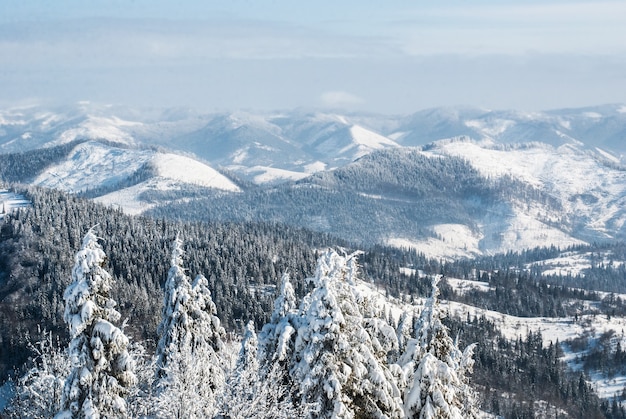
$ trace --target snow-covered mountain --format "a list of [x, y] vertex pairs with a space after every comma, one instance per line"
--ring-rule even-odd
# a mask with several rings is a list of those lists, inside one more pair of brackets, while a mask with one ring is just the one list
[[502, 111], [473, 108], [439, 108], [421, 111], [407, 117], [399, 118], [395, 125], [389, 126], [382, 132], [404, 146], [415, 146], [442, 139], [463, 136], [468, 136], [475, 139], [492, 139], [501, 143], [516, 143], [541, 142], [556, 146], [574, 142], [581, 142], [589, 148], [599, 148], [613, 152], [621, 158], [626, 151], [626, 106], [618, 104], [575, 109], [567, 109], [542, 112]]
[[[424, 110], [408, 116], [394, 116], [293, 111], [258, 114], [247, 112], [204, 114], [182, 109], [139, 110], [82, 103], [72, 108], [46, 108], [39, 106], [0, 110], [0, 153], [52, 150], [59, 145], [73, 146], [69, 153], [40, 165], [27, 182], [74, 192], [92, 191], [87, 195], [135, 214], [166, 204], [186, 205], [207, 195], [196, 188], [222, 191], [207, 207], [233, 206], [213, 217], [232, 219], [271, 219], [338, 234], [356, 240], [379, 241], [398, 246], [410, 246], [433, 256], [472, 256], [554, 244], [560, 247], [595, 241], [626, 238], [624, 205], [626, 198], [624, 159], [626, 147], [626, 105], [614, 105], [543, 112], [494, 111], [465, 107]], [[368, 230], [355, 227], [355, 215], [368, 222]], [[424, 158], [444, 160], [443, 164], [429, 165]], [[244, 186], [246, 180], [261, 187]]]
[[543, 143], [503, 146], [490, 141], [477, 142], [469, 140], [435, 142], [425, 153], [434, 156], [456, 156], [466, 160], [485, 177], [495, 179], [508, 177], [543, 193], [543, 197], [513, 196], [489, 208], [475, 219], [480, 227], [471, 234], [467, 226], [449, 226], [441, 225], [437, 227], [445, 242], [455, 241], [465, 248], [485, 251], [489, 253], [556, 244], [562, 246], [625, 237], [626, 170], [617, 164], [617, 158], [604, 152], [586, 149], [582, 144], [567, 143], [557, 147]]
[[[139, 213], [156, 205], [189, 195], [193, 196], [205, 190], [220, 191], [225, 193], [240, 192], [240, 188], [228, 177], [208, 165], [188, 156], [149, 149], [133, 148], [91, 140], [67, 144], [75, 144], [66, 155], [45, 165], [43, 169], [22, 180], [32, 184], [90, 196], [105, 204], [123, 208], [130, 213]], [[38, 153], [46, 156], [46, 149]], [[158, 196], [156, 202], [153, 196]]]

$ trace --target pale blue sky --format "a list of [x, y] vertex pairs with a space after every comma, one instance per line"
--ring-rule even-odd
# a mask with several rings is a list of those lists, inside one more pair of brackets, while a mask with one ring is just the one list
[[531, 110], [626, 102], [626, 1], [368, 1], [327, 1], [263, 0], [195, 1], [131, 0], [87, 1], [1, 0], [0, 13], [0, 104], [28, 101], [71, 102], [81, 100], [137, 106], [188, 106], [205, 110], [245, 108], [263, 110], [303, 107], [323, 107], [405, 114], [428, 107], [447, 105], [473, 105], [491, 108], [513, 108]]

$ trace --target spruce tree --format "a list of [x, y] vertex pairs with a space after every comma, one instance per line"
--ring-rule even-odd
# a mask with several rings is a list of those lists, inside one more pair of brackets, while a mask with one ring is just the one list
[[57, 418], [97, 418], [104, 417], [113, 418], [126, 416], [126, 403], [124, 398], [135, 383], [134, 363], [127, 350], [129, 342], [123, 331], [112, 324], [120, 319], [120, 314], [115, 308], [116, 302], [109, 296], [114, 279], [103, 267], [106, 257], [92, 228], [84, 237], [81, 250], [75, 255], [75, 264], [72, 271], [72, 281], [64, 293], [65, 307], [64, 320], [69, 325], [71, 340], [69, 347], [69, 356], [72, 369], [66, 381], [63, 393], [62, 409]]
[[406, 417], [425, 419], [454, 419], [475, 418], [478, 414], [475, 395], [469, 384], [467, 376], [473, 365], [473, 345], [470, 345], [463, 353], [451, 338], [442, 322], [438, 299], [439, 291], [438, 287], [439, 276], [432, 277], [432, 294], [427, 300], [416, 327], [416, 338], [407, 345], [407, 353], [404, 358], [406, 363], [405, 369], [409, 384], [404, 396], [404, 408]]
[[182, 266], [183, 256], [182, 241], [177, 237], [173, 244], [171, 265], [165, 287], [163, 318], [158, 330], [161, 336], [157, 349], [157, 415], [164, 417], [189, 418], [209, 417], [215, 415], [217, 398], [224, 386], [224, 366], [220, 353], [224, 350], [223, 338], [225, 333], [216, 314], [216, 308], [213, 302], [206, 278], [199, 274], [192, 285]]
[[316, 287], [303, 302], [301, 309], [301, 322], [297, 336], [292, 373], [296, 382], [301, 382], [301, 403], [311, 406], [311, 417], [336, 418], [375, 417], [402, 417], [398, 391], [388, 370], [375, 356], [371, 337], [363, 326], [363, 317], [358, 305], [354, 287], [357, 277], [356, 255], [341, 256], [333, 250], [328, 250], [318, 261], [314, 282]]
[[274, 303], [274, 309], [268, 323], [264, 325], [259, 336], [259, 347], [261, 364], [261, 368], [266, 372], [278, 364], [285, 366], [293, 351], [294, 334], [298, 321], [296, 295], [290, 280], [289, 274], [285, 273], [281, 279], [279, 294]]

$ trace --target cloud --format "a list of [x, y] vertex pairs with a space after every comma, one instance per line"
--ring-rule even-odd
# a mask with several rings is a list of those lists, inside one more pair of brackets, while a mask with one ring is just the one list
[[451, 6], [437, 6], [416, 8], [407, 12], [395, 21], [394, 37], [408, 55], [441, 54], [500, 54], [517, 55], [533, 52], [557, 54], [563, 53], [582, 54], [622, 54], [626, 52], [623, 41], [626, 36], [626, 26], [622, 25], [626, 17], [626, 3], [617, 1], [581, 2], [557, 2], [514, 4], [506, 2], [499, 4], [470, 4], [466, 2]]
[[327, 91], [322, 94], [320, 98], [322, 102], [325, 106], [332, 107], [338, 107], [358, 105], [363, 104], [365, 101], [358, 96], [348, 92], [344, 91]]

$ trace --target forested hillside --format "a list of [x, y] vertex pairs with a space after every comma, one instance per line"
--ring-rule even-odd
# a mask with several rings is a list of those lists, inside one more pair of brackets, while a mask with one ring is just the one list
[[[316, 231], [331, 233], [358, 243], [381, 243], [392, 237], [428, 238], [437, 236], [433, 227], [439, 224], [460, 224], [474, 230], [478, 229], [477, 222], [487, 211], [502, 212], [501, 205], [512, 206], [511, 200], [518, 202], [540, 202], [551, 208], [558, 209], [559, 204], [548, 195], [508, 177], [493, 180], [482, 176], [465, 160], [455, 157], [429, 157], [416, 149], [388, 149], [369, 154], [351, 164], [336, 170], [318, 173], [300, 181], [272, 187], [256, 187], [239, 194], [221, 195], [161, 206], [146, 212], [151, 216], [190, 221], [207, 221], [211, 220], [232, 221], [269, 220], [295, 226], [303, 226]], [[369, 228], [359, 228], [365, 222]]]
[[[73, 257], [85, 232], [94, 225], [108, 258], [105, 265], [118, 280], [112, 291], [122, 317], [128, 319], [127, 331], [134, 339], [146, 342], [148, 348], [154, 348], [163, 298], [162, 288], [167, 275], [170, 245], [175, 236], [184, 237], [185, 265], [190, 272], [205, 274], [220, 319], [227, 329], [236, 332], [250, 319], [259, 328], [268, 320], [279, 279], [283, 273], [289, 272], [297, 295], [301, 296], [310, 289], [304, 279], [312, 275], [318, 250], [337, 245], [355, 247], [331, 236], [270, 223], [176, 223], [144, 217], [131, 217], [89, 201], [46, 189], [31, 188], [22, 191], [32, 203], [32, 208], [18, 210], [3, 220], [0, 229], [0, 314], [3, 325], [1, 358], [4, 377], [26, 360], [28, 336], [37, 336], [37, 327], [44, 327], [65, 340], [67, 331], [62, 321], [63, 305], [62, 294], [69, 283]], [[462, 278], [476, 278], [476, 268], [483, 269], [482, 279], [490, 284], [490, 290], [458, 292], [444, 281], [441, 286], [443, 298], [520, 316], [562, 316], [610, 311], [616, 316], [624, 312], [621, 300], [608, 300], [594, 292], [574, 291], [565, 286], [552, 286], [531, 270], [499, 269], [518, 257], [518, 263], [557, 253], [556, 249], [539, 250], [520, 256], [511, 255], [480, 261], [474, 266], [471, 262], [447, 263], [428, 259], [419, 254], [375, 245], [358, 258], [364, 277], [389, 296], [401, 297], [405, 301], [428, 295], [430, 286], [425, 274], [441, 274]], [[448, 323], [452, 330], [463, 330], [459, 335], [465, 344], [474, 343], [483, 333], [491, 333], [498, 346], [478, 346], [475, 373], [484, 409], [515, 417], [521, 405], [527, 414], [543, 409], [530, 402], [543, 394], [552, 394], [548, 403], [569, 412], [601, 412], [613, 418], [610, 406], [601, 404], [591, 389], [578, 383], [582, 376], [568, 373], [565, 365], [554, 360], [555, 352], [546, 352], [535, 343], [511, 342], [499, 336], [493, 325], [486, 320], [450, 318]], [[543, 362], [553, 363], [557, 376], [539, 381], [533, 375]], [[589, 393], [584, 404], [568, 405], [567, 400], [583, 391]], [[523, 390], [526, 382], [537, 382], [537, 393], [526, 394]], [[587, 309], [577, 301], [598, 302]], [[524, 361], [520, 353], [531, 357]], [[529, 352], [524, 345], [535, 348]]]

